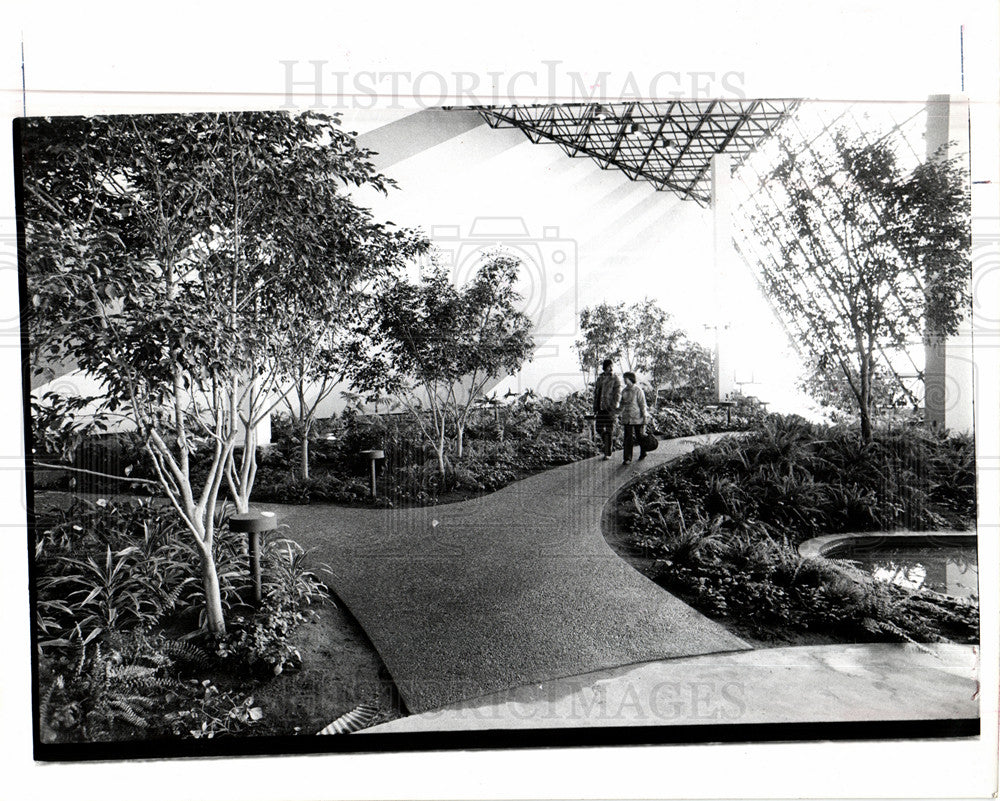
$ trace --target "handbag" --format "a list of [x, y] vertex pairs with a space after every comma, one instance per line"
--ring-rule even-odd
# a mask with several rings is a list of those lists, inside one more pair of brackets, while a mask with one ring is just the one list
[[642, 449], [646, 452], [654, 451], [658, 448], [659, 441], [653, 432], [652, 425], [648, 422], [644, 428], [640, 440]]

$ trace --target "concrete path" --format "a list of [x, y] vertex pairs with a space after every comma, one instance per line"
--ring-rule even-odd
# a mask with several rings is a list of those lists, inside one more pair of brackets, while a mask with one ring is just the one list
[[792, 647], [682, 658], [602, 671], [582, 676], [529, 685], [396, 720], [366, 730], [362, 733], [445, 731], [467, 731], [614, 726], [640, 726], [978, 719], [978, 647], [969, 645], [929, 645], [922, 649], [908, 644], [861, 644]]
[[695, 437], [664, 442], [644, 461], [622, 466], [619, 451], [610, 462], [595, 458], [547, 471], [473, 501], [418, 509], [376, 510], [332, 507], [260, 505], [276, 512], [291, 536], [332, 569], [331, 585], [359, 622], [386, 663], [410, 711], [416, 713], [512, 688], [658, 659], [746, 649], [750, 646], [639, 574], [610, 550], [601, 533], [602, 509], [617, 490], [641, 472], [683, 455], [708, 437]]

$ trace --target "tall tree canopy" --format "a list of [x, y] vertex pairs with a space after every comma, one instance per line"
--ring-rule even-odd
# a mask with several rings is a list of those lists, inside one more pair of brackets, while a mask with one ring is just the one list
[[[311, 362], [321, 350], [315, 327], [334, 323], [350, 293], [420, 247], [420, 236], [378, 223], [343, 190], [366, 185], [385, 192], [392, 183], [373, 168], [369, 153], [339, 129], [336, 118], [313, 114], [256, 113], [33, 119], [22, 126], [31, 347], [36, 357], [73, 362], [103, 382], [100, 411], [121, 416], [139, 431], [168, 498], [189, 529], [202, 554], [208, 625], [215, 633], [224, 630], [213, 552], [214, 514], [220, 489], [226, 483], [240, 507], [245, 510], [255, 474], [255, 427], [288, 390], [289, 353]], [[209, 454], [208, 475], [193, 477], [190, 455], [199, 449]]]
[[471, 281], [458, 287], [441, 266], [431, 266], [417, 282], [402, 281], [392, 285], [383, 297], [381, 321], [384, 352], [397, 376], [394, 388], [401, 400], [411, 409], [428, 442], [434, 446], [441, 474], [446, 470], [445, 448], [449, 424], [453, 424], [456, 437], [456, 457], [462, 458], [464, 431], [475, 400], [481, 397], [487, 383], [505, 373], [515, 372], [529, 358], [534, 348], [529, 318], [518, 310], [519, 294], [514, 290], [521, 264], [517, 258], [503, 250], [485, 254]]
[[893, 353], [902, 352], [927, 334], [946, 335], [955, 333], [970, 304], [970, 202], [965, 172], [955, 159], [935, 157], [908, 171], [900, 163], [892, 137], [869, 141], [862, 135], [836, 130], [828, 146], [811, 145], [803, 150], [784, 140], [784, 157], [771, 176], [767, 190], [772, 200], [751, 218], [756, 233], [773, 255], [773, 263], [763, 263], [764, 283], [773, 300], [796, 322], [800, 342], [820, 373], [839, 376], [855, 399], [864, 440], [871, 439], [875, 395], [873, 389], [879, 362], [888, 367]]

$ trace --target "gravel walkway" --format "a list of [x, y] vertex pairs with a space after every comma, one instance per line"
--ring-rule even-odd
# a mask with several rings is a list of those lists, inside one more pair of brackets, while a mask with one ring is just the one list
[[645, 461], [622, 466], [619, 452], [609, 461], [594, 458], [541, 473], [476, 500], [434, 507], [381, 510], [320, 506], [259, 505], [276, 512], [291, 536], [333, 569], [328, 581], [365, 630], [394, 678], [410, 711], [420, 712], [514, 687], [657, 659], [747, 649], [748, 645], [639, 574], [610, 550], [601, 534], [601, 512], [620, 487], [642, 472], [679, 456], [707, 438], [695, 437], [663, 442]]

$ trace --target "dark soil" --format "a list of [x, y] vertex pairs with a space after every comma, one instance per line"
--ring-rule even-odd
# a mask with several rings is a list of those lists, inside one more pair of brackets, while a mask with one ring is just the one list
[[292, 642], [302, 655], [302, 669], [274, 677], [253, 690], [254, 697], [264, 713], [264, 718], [247, 733], [255, 735], [314, 735], [336, 719], [361, 704], [368, 704], [378, 708], [378, 715], [371, 725], [388, 721], [406, 714], [398, 692], [381, 659], [358, 624], [343, 605], [329, 603], [320, 608], [315, 620], [301, 626], [293, 635]]

